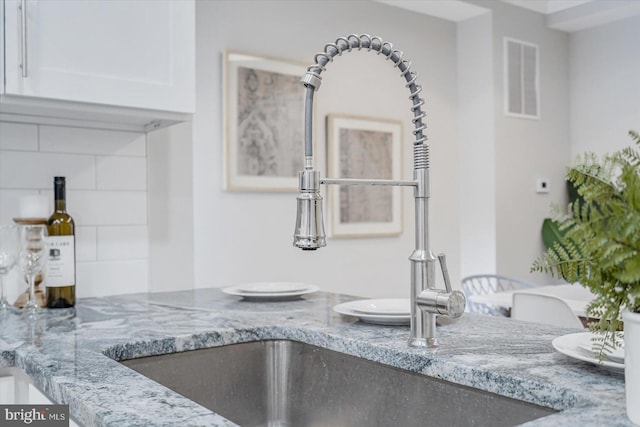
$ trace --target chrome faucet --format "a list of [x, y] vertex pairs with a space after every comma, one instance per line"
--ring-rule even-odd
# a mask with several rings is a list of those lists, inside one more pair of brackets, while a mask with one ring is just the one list
[[[451, 289], [444, 253], [435, 257], [429, 247], [429, 233], [428, 200], [430, 196], [429, 163], [429, 146], [423, 132], [426, 128], [422, 119], [427, 115], [420, 110], [425, 101], [419, 97], [422, 87], [416, 83], [417, 74], [411, 70], [411, 62], [403, 57], [403, 53], [377, 36], [352, 34], [325, 45], [324, 51], [315, 55], [315, 64], [308, 67], [300, 82], [306, 87], [305, 120], [305, 169], [299, 173], [299, 194], [297, 198], [297, 216], [293, 246], [306, 250], [314, 250], [327, 245], [322, 216], [322, 198], [320, 191], [320, 184], [408, 186], [414, 188], [415, 208], [415, 249], [409, 258], [411, 262], [411, 334], [409, 345], [415, 347], [438, 347], [436, 333], [436, 315], [445, 315], [455, 318], [460, 317], [465, 309], [466, 301], [464, 293]], [[349, 179], [321, 179], [319, 172], [313, 169], [312, 121], [314, 92], [319, 89], [321, 81], [320, 73], [326, 70], [326, 66], [333, 58], [354, 49], [372, 51], [383, 55], [399, 69], [411, 94], [413, 119], [415, 140], [413, 145], [414, 161], [413, 180]], [[440, 262], [446, 290], [436, 289], [435, 261]]]

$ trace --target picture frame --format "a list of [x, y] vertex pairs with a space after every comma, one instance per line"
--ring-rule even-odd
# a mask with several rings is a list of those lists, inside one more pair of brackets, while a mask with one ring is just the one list
[[305, 92], [300, 80], [307, 70], [305, 65], [291, 61], [235, 51], [224, 51], [223, 67], [224, 163], [224, 189], [231, 191], [298, 191], [298, 172], [304, 168], [304, 114]]
[[[327, 118], [327, 147], [328, 177], [335, 178], [388, 179], [397, 180], [402, 179], [402, 121], [370, 117], [338, 114], [330, 114]], [[331, 185], [328, 192], [328, 202], [329, 234], [333, 237], [361, 237], [392, 236], [402, 234], [402, 205], [401, 188], [396, 186], [351, 185], [347, 186]]]

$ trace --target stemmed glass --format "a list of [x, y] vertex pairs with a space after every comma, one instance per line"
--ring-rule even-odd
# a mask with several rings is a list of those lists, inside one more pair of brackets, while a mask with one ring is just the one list
[[6, 298], [4, 290], [4, 278], [11, 270], [17, 261], [19, 248], [18, 241], [18, 230], [16, 226], [10, 225], [2, 225], [0, 228], [0, 315], [3, 315], [13, 310], [13, 308], [9, 303]]
[[47, 225], [25, 225], [20, 228], [20, 244], [19, 263], [28, 280], [29, 286], [29, 299], [22, 311], [24, 315], [31, 317], [37, 314], [39, 309], [35, 299], [35, 277], [43, 268], [47, 259], [46, 245]]

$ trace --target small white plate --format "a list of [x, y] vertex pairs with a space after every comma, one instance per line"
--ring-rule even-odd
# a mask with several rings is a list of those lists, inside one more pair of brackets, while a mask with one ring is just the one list
[[556, 350], [572, 358], [592, 363], [600, 367], [608, 368], [613, 371], [620, 372], [624, 371], [624, 364], [605, 359], [601, 362], [595, 357], [593, 357], [592, 351], [587, 352], [580, 348], [580, 344], [586, 342], [590, 343], [592, 334], [589, 332], [582, 332], [562, 336], [555, 338], [552, 342], [552, 344]]
[[350, 307], [353, 310], [359, 313], [375, 315], [399, 315], [403, 316], [410, 315], [410, 304], [409, 299], [369, 299], [365, 300], [353, 301]]
[[[333, 309], [336, 312], [340, 314], [359, 318], [361, 321], [374, 324], [387, 325], [408, 325], [410, 322], [410, 313], [408, 312], [401, 314], [391, 314], [383, 312], [369, 313], [360, 310], [375, 310], [374, 306], [380, 302], [385, 300], [371, 300], [360, 300], [348, 302], [336, 305]], [[408, 307], [408, 299], [404, 299], [405, 303]], [[383, 308], [387, 303], [383, 303]], [[395, 309], [396, 313], [398, 311], [396, 307]]]
[[309, 288], [308, 284], [293, 282], [258, 282], [256, 283], [243, 284], [235, 287], [235, 291], [252, 294], [272, 294], [287, 293], [303, 291]]
[[246, 300], [253, 301], [280, 301], [296, 299], [304, 295], [318, 291], [318, 287], [314, 285], [305, 284], [293, 282], [258, 282], [260, 283], [243, 284], [225, 288], [222, 289], [222, 292], [230, 295], [239, 296]]
[[[580, 336], [580, 341], [577, 346], [588, 354], [592, 355], [597, 358], [598, 355], [593, 351], [593, 346], [592, 337], [595, 335], [591, 333], [588, 333], [581, 337]], [[624, 356], [625, 354], [624, 347], [620, 348], [617, 348], [610, 352], [605, 352], [605, 358], [617, 363], [624, 364]], [[624, 345], [623, 336], [622, 332], [618, 334], [618, 338], [623, 346]]]

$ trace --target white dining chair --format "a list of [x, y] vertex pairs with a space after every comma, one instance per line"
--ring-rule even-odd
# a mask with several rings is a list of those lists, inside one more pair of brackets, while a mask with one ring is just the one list
[[579, 318], [565, 301], [558, 297], [549, 295], [528, 293], [524, 292], [515, 292], [513, 295], [513, 303], [511, 313], [512, 319], [573, 328], [584, 328], [584, 326]]
[[502, 317], [509, 317], [509, 308], [498, 307], [474, 301], [473, 297], [479, 295], [485, 295], [500, 292], [531, 288], [540, 286], [533, 283], [501, 275], [487, 274], [482, 274], [464, 277], [461, 282], [461, 287], [467, 299], [467, 304], [469, 312], [473, 313], [497, 316]]

